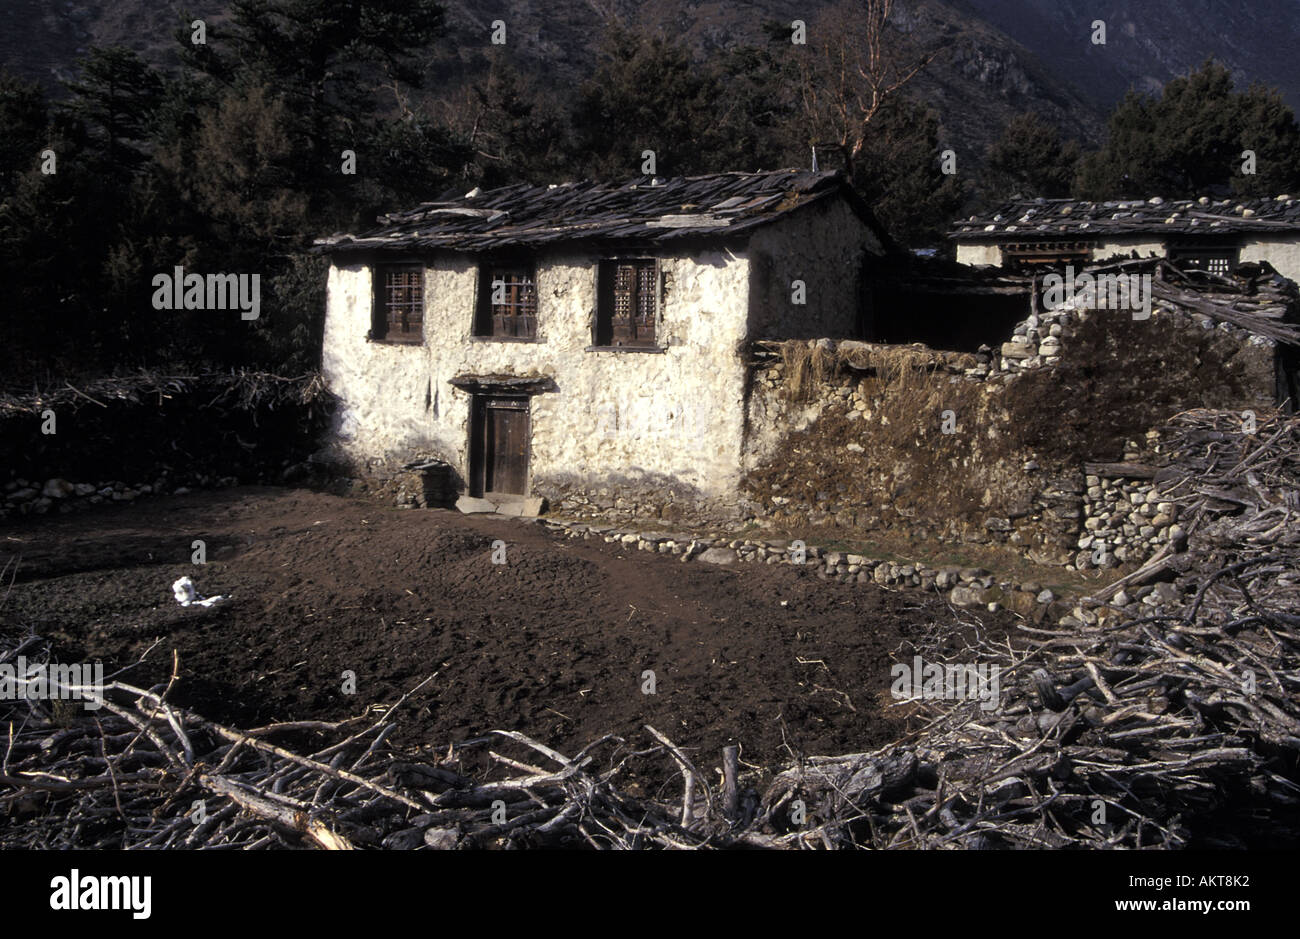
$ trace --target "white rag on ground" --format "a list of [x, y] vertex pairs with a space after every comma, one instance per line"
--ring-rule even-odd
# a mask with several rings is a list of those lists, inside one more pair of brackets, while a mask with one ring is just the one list
[[172, 587], [176, 600], [184, 607], [195, 605], [209, 607], [227, 598], [222, 595], [204, 599], [197, 591], [191, 578], [186, 576], [177, 580]]

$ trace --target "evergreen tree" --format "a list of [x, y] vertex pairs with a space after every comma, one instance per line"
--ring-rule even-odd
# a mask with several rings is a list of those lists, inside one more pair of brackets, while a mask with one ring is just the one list
[[[338, 225], [353, 221], [359, 207], [364, 215], [373, 214], [374, 205], [359, 205], [368, 188], [355, 186], [358, 177], [375, 173], [385, 162], [373, 159], [372, 142], [382, 146], [391, 133], [386, 125], [399, 118], [401, 91], [421, 85], [420, 51], [445, 33], [445, 12], [432, 0], [232, 0], [229, 25], [222, 36], [209, 34], [207, 47], [185, 43], [186, 61], [213, 81], [244, 94], [258, 88], [272, 89], [284, 106], [285, 135], [302, 143], [293, 185], [312, 202], [312, 216]], [[357, 153], [358, 173], [350, 177], [340, 171], [343, 150]], [[382, 189], [385, 181], [371, 181]]]
[[0, 201], [10, 195], [16, 186], [18, 177], [35, 167], [47, 142], [48, 103], [38, 84], [27, 82], [5, 71], [0, 71]]
[[[1198, 70], [1168, 82], [1158, 98], [1130, 91], [1109, 119], [1107, 145], [1083, 160], [1076, 185], [1078, 193], [1089, 198], [1140, 197], [1156, 195], [1187, 198], [1231, 189], [1241, 194], [1293, 190], [1300, 184], [1300, 163], [1297, 159], [1300, 137], [1295, 118], [1276, 93], [1257, 87], [1242, 93], [1235, 92], [1229, 70], [1209, 60]], [[1242, 175], [1244, 150], [1254, 150], [1257, 176]]]
[[1231, 175], [1231, 187], [1238, 196], [1272, 197], [1281, 194], [1294, 194], [1300, 186], [1300, 131], [1294, 111], [1287, 105], [1278, 90], [1255, 83], [1239, 97], [1241, 126], [1238, 159], [1248, 150], [1256, 154], [1255, 174], [1249, 175], [1236, 171]]
[[957, 176], [943, 173], [938, 117], [932, 110], [907, 98], [896, 97], [879, 111], [864, 139], [862, 158], [856, 161], [853, 178], [854, 185], [872, 207], [885, 230], [901, 243], [916, 247], [942, 244], [944, 233], [963, 200], [965, 194]]
[[720, 165], [721, 131], [715, 119], [725, 93], [716, 69], [707, 63], [693, 63], [690, 51], [679, 42], [614, 25], [608, 30], [597, 71], [580, 89], [572, 115], [577, 163], [584, 174], [597, 178], [621, 179], [640, 174], [644, 150], [655, 152], [655, 175], [674, 176], [697, 174], [735, 167]]
[[140, 168], [147, 159], [145, 143], [151, 136], [153, 119], [163, 88], [162, 78], [132, 50], [116, 48], [95, 48], [79, 63], [80, 77], [66, 83], [72, 97], [65, 107], [87, 126], [94, 137], [102, 142], [105, 172], [130, 174]]
[[989, 203], [1000, 202], [1016, 194], [1026, 197], [1060, 198], [1069, 196], [1080, 158], [1080, 151], [1077, 142], [1062, 140], [1059, 130], [1033, 113], [1025, 113], [1013, 117], [997, 140], [989, 147], [980, 187], [981, 194]]
[[277, 241], [296, 245], [308, 231], [307, 196], [300, 188], [299, 157], [306, 147], [291, 116], [291, 108], [282, 95], [265, 86], [229, 90], [214, 106], [202, 112], [196, 135], [178, 147], [175, 141], [160, 155], [160, 165], [174, 173], [196, 208], [214, 229], [217, 240], [226, 245], [244, 244], [268, 248]]
[[471, 89], [468, 141], [480, 184], [489, 188], [520, 181], [539, 183], [555, 182], [574, 174], [573, 152], [568, 129], [568, 115], [561, 106], [541, 94], [529, 84], [514, 66], [499, 57], [494, 57], [486, 77]]

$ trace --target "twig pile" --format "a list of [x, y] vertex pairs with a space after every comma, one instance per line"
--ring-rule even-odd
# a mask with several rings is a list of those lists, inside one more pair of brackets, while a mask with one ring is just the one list
[[241, 369], [232, 371], [177, 375], [142, 370], [134, 374], [96, 378], [77, 387], [68, 382], [22, 394], [0, 391], [0, 419], [20, 415], [36, 415], [48, 408], [72, 411], [93, 404], [105, 409], [112, 403], [136, 404], [153, 400], [159, 401], [203, 388], [216, 388], [219, 394], [212, 402], [247, 410], [263, 407], [273, 408], [281, 404], [313, 404], [324, 399], [327, 394], [323, 378], [318, 372], [288, 378], [270, 373]]
[[[1234, 846], [1262, 838], [1293, 845], [1300, 837], [1300, 676], [1300, 504], [1300, 419], [1267, 418], [1252, 435], [1232, 412], [1193, 411], [1177, 416], [1162, 435], [1171, 462], [1156, 477], [1189, 533], [1185, 553], [1166, 552], [1109, 591], [1163, 577], [1178, 600], [1151, 608], [1151, 615], [1104, 626], [1023, 630], [1030, 639], [1022, 648], [994, 648], [978, 640], [961, 660], [1001, 666], [1003, 706], [986, 712], [976, 702], [920, 706], [930, 722], [909, 741], [871, 753], [810, 760], [779, 775], [763, 800], [763, 819], [784, 843], [894, 847], [1133, 847]], [[785, 820], [798, 799], [817, 823], [796, 827]]]
[[[522, 734], [501, 730], [451, 748], [443, 761], [416, 762], [390, 745], [395, 713], [427, 680], [374, 720], [284, 722], [239, 732], [167, 702], [169, 688], [145, 690], [115, 680], [98, 689], [83, 685], [60, 685], [65, 692], [82, 691], [101, 704], [94, 717], [68, 717], [65, 708], [37, 700], [12, 705], [0, 771], [0, 797], [12, 819], [0, 836], [3, 848], [152, 848], [253, 849], [297, 847], [349, 850], [359, 847], [413, 848], [579, 846], [598, 848], [695, 847], [706, 839], [676, 823], [673, 808], [622, 796], [612, 782], [627, 760], [676, 748], [668, 741], [641, 752], [627, 752], [620, 737], [607, 735], [570, 758]], [[449, 768], [478, 748], [511, 775], [485, 782]], [[0, 665], [25, 657], [28, 668], [48, 661], [48, 645], [30, 635], [0, 654]], [[514, 743], [543, 756], [553, 766], [546, 770], [489, 748]], [[310, 738], [329, 740], [303, 756], [276, 740]], [[614, 753], [611, 767], [597, 772], [594, 752], [609, 745]]]
[[1188, 315], [1204, 315], [1221, 324], [1227, 324], [1280, 343], [1300, 346], [1300, 294], [1295, 283], [1281, 276], [1267, 262], [1251, 262], [1238, 265], [1230, 276], [1193, 269], [1184, 270], [1162, 257], [1103, 262], [1085, 266], [1082, 272], [1095, 277], [1116, 274], [1151, 274], [1151, 300], [1159, 306]]
[[1300, 328], [1295, 319], [1297, 292], [1294, 283], [1278, 275], [1266, 264], [1241, 264], [1231, 277], [1203, 271], [1181, 270], [1166, 260], [1161, 260], [1156, 263], [1152, 285], [1153, 299], [1172, 305], [1189, 313], [1199, 313], [1279, 342], [1300, 345]]

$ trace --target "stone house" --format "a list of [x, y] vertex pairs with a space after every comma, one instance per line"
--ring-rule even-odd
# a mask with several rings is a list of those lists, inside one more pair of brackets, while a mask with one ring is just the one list
[[1281, 194], [1274, 199], [1166, 200], [1159, 198], [1097, 202], [1056, 199], [1014, 199], [988, 215], [975, 215], [954, 224], [949, 236], [955, 244], [957, 261], [968, 265], [1019, 266], [1072, 263], [1079, 266], [1117, 256], [1166, 257], [1182, 266], [1226, 274], [1236, 263], [1264, 261], [1289, 279], [1300, 281], [1300, 200]]
[[340, 401], [332, 447], [355, 465], [379, 466], [430, 458], [447, 463], [455, 491], [497, 502], [540, 496], [556, 505], [670, 515], [674, 506], [728, 514], [735, 501], [745, 453], [747, 378], [745, 353], [754, 340], [858, 335], [866, 329], [865, 261], [884, 252], [888, 240], [839, 172], [781, 171], [666, 179], [647, 177], [620, 184], [515, 185], [383, 216], [376, 230], [321, 239], [316, 248], [331, 258], [323, 349], [323, 376]]

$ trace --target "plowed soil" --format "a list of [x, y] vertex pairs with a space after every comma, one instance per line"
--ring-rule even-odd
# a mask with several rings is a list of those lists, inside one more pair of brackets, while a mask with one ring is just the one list
[[[103, 660], [107, 671], [130, 666], [121, 679], [144, 687], [166, 681], [175, 649], [182, 677], [171, 698], [215, 720], [245, 727], [279, 720], [344, 718], [392, 702], [430, 675], [437, 676], [407, 704], [400, 740], [437, 749], [497, 729], [519, 730], [569, 753], [611, 731], [638, 748], [648, 743], [647, 722], [713, 767], [724, 744], [740, 743], [743, 762], [767, 766], [801, 755], [865, 750], [898, 738], [902, 720], [886, 706], [892, 652], [910, 661], [910, 639], [952, 616], [936, 597], [819, 580], [813, 569], [747, 564], [723, 568], [598, 542], [559, 539], [537, 523], [441, 511], [401, 510], [310, 491], [248, 488], [159, 498], [77, 514], [26, 520], [0, 528], [0, 561], [18, 559], [17, 581], [0, 604], [0, 633], [11, 638], [32, 629], [53, 641], [58, 662]], [[212, 608], [181, 607], [172, 596], [171, 583], [188, 574], [204, 596], [229, 595]], [[195, 539], [206, 543], [207, 564], [190, 562]], [[493, 564], [493, 542], [505, 541], [505, 564]], [[343, 693], [345, 670], [356, 673], [356, 693]], [[994, 633], [1008, 624], [1001, 613], [986, 617]], [[655, 672], [655, 694], [643, 694], [646, 670]]]

